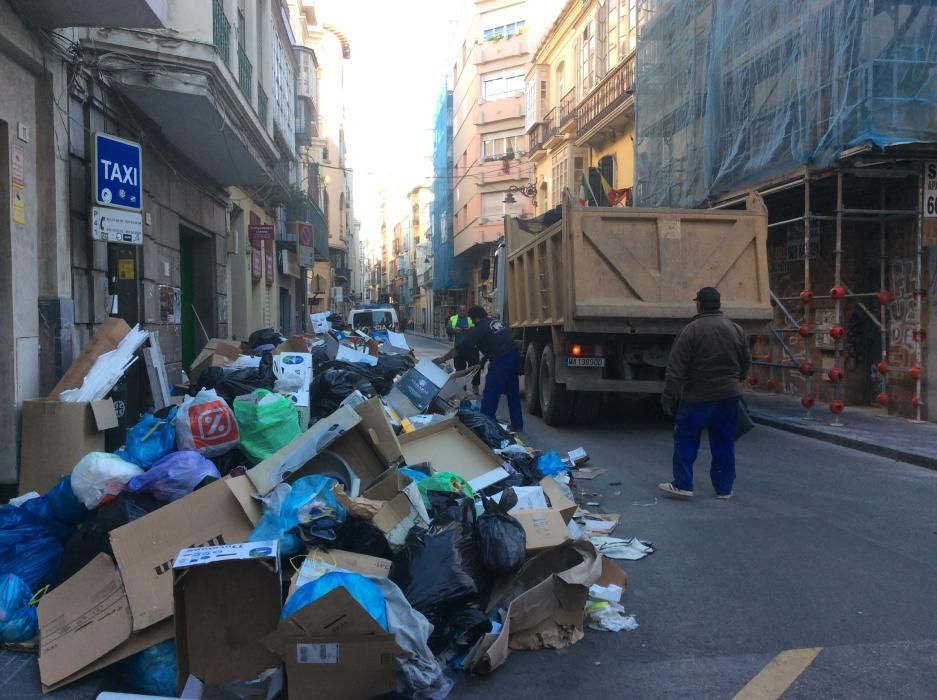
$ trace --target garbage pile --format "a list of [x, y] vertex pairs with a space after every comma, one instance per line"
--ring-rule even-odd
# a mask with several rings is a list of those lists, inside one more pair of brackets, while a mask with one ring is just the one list
[[[155, 381], [152, 410], [139, 417], [115, 452], [104, 451], [103, 431], [114, 428], [111, 399], [69, 402], [61, 393], [79, 386], [87, 375], [113, 377], [113, 351], [133, 331], [116, 318], [104, 325], [50, 397], [24, 406], [24, 434], [47, 435], [43, 462], [24, 458], [21, 481], [35, 488], [0, 508], [0, 642], [37, 648], [43, 692], [56, 690], [105, 667], [113, 667], [123, 688], [160, 697], [307, 697], [312, 686], [324, 697], [362, 698], [394, 693], [413, 698], [445, 698], [457, 670], [486, 675], [505, 663], [511, 650], [562, 649], [582, 640], [586, 628], [617, 631], [638, 626], [620, 604], [628, 579], [611, 558], [639, 558], [654, 550], [648, 543], [611, 538], [618, 516], [590, 513], [575, 502], [572, 474], [589, 458], [585, 451], [540, 454], [464, 399], [476, 368], [451, 373], [427, 360], [416, 363], [403, 335], [389, 332], [385, 342], [333, 329], [325, 318], [312, 318], [314, 333], [283, 339], [270, 329], [256, 332], [246, 344], [212, 339], [192, 365], [187, 385], [173, 387], [169, 399]], [[116, 353], [120, 368], [130, 365], [126, 353]]]

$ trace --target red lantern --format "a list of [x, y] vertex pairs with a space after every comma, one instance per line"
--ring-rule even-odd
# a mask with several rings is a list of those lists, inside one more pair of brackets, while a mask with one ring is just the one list
[[834, 340], [838, 340], [842, 339], [845, 335], [845, 330], [842, 325], [836, 324], [830, 330], [830, 335]]
[[807, 362], [802, 362], [798, 368], [800, 373], [806, 376], [812, 376], [814, 369], [811, 363]]
[[844, 377], [844, 372], [841, 368], [837, 367], [833, 367], [828, 372], [828, 376], [831, 382], [843, 381]]
[[748, 377], [747, 381], [750, 386], [755, 387], [759, 382], [758, 378], [753, 375]]
[[833, 414], [838, 415], [842, 413], [844, 409], [844, 403], [840, 400], [833, 400], [830, 404], [830, 410]]
[[804, 338], [808, 338], [811, 333], [811, 329], [806, 325], [801, 325], [798, 330], [799, 335]]
[[892, 297], [891, 293], [887, 290], [881, 290], [877, 296], [879, 303], [884, 306], [890, 304], [892, 301]]
[[887, 393], [881, 391], [876, 398], [876, 402], [883, 407], [887, 407], [889, 402], [889, 398]]
[[911, 404], [913, 408], [917, 408], [920, 407], [921, 403], [920, 398], [916, 395], [911, 397]]
[[766, 383], [766, 387], [771, 391], [773, 391], [776, 389], [777, 385], [776, 381], [772, 378], [769, 378]]
[[876, 366], [878, 373], [883, 376], [887, 375], [889, 368], [889, 364], [885, 361], [880, 361]]
[[908, 371], [910, 378], [914, 381], [918, 381], [922, 375], [922, 368], [917, 365], [913, 365]]
[[830, 296], [835, 300], [840, 300], [846, 298], [846, 290], [842, 285], [838, 285], [831, 288], [830, 292]]
[[813, 395], [808, 394], [801, 397], [801, 404], [805, 409], [809, 409], [813, 407], [815, 403], [815, 399]]
[[800, 294], [800, 299], [804, 305], [809, 305], [813, 300], [814, 295], [812, 291], [808, 290], [803, 290]]

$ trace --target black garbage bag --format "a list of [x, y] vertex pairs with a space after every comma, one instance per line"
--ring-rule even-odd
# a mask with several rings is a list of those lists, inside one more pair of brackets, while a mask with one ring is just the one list
[[284, 342], [283, 338], [278, 332], [271, 328], [254, 331], [250, 335], [248, 341], [248, 346], [253, 349], [266, 345], [270, 345], [277, 346]]
[[393, 553], [382, 531], [374, 525], [371, 521], [357, 518], [349, 517], [336, 529], [336, 539], [329, 546], [346, 551], [372, 556], [389, 560], [393, 559]]
[[251, 462], [240, 448], [234, 448], [221, 455], [209, 458], [215, 465], [222, 477], [228, 476], [233, 470], [239, 467], [246, 467], [251, 466]]
[[337, 367], [329, 367], [315, 376], [311, 390], [311, 412], [314, 418], [322, 418], [337, 410], [341, 402], [356, 390], [361, 392], [365, 397], [370, 398], [378, 395], [376, 390], [370, 381], [357, 372]]
[[272, 391], [276, 380], [273, 370], [273, 356], [268, 353], [261, 358], [259, 366], [254, 368], [245, 368], [227, 372], [219, 367], [211, 367], [203, 371], [199, 376], [198, 384], [190, 390], [189, 394], [194, 395], [203, 388], [213, 389], [231, 406], [236, 397], [252, 393], [256, 389], [260, 388]]
[[454, 606], [449, 609], [435, 611], [430, 621], [434, 627], [433, 632], [428, 640], [428, 645], [433, 653], [437, 655], [449, 647], [470, 648], [485, 634], [492, 630], [491, 619], [485, 614], [482, 604], [477, 600], [464, 605]]
[[517, 496], [512, 487], [502, 491], [502, 496], [499, 502], [483, 497], [485, 512], [477, 519], [476, 530], [482, 564], [494, 576], [503, 576], [514, 572], [524, 563], [526, 551], [526, 534], [522, 525], [507, 512], [517, 504]]
[[411, 356], [407, 355], [385, 355], [383, 354], [378, 357], [378, 363], [374, 369], [384, 380], [392, 384], [397, 377], [405, 373], [414, 367], [415, 363]]
[[460, 410], [457, 415], [460, 421], [490, 447], [494, 449], [501, 449], [511, 444], [516, 444], [511, 434], [504, 430], [496, 420], [484, 414], [472, 411]]
[[516, 472], [522, 477], [520, 485], [525, 485], [525, 486], [538, 484], [542, 480], [544, 476], [537, 466], [537, 456], [526, 453], [507, 453], [503, 455]]
[[332, 368], [342, 369], [355, 374], [371, 383], [376, 391], [382, 396], [387, 394], [393, 386], [393, 377], [384, 376], [374, 367], [360, 363], [352, 363], [336, 360], [333, 360], [323, 365], [323, 371]]

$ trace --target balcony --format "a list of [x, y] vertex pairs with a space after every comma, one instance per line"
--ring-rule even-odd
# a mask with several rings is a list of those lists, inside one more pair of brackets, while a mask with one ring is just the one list
[[222, 61], [226, 65], [230, 65], [230, 54], [231, 24], [225, 15], [222, 0], [213, 0], [213, 44], [219, 55]]
[[296, 81], [296, 98], [309, 100], [313, 106], [317, 101], [317, 63], [315, 55], [313, 51], [304, 47], [293, 47], [298, 59], [298, 67]]
[[257, 114], [264, 127], [267, 127], [268, 117], [268, 98], [266, 93], [263, 89], [259, 81], [257, 84], [258, 97], [257, 104]]
[[433, 287], [433, 271], [431, 267], [429, 267], [422, 273], [422, 277], [421, 286], [428, 289]]
[[569, 126], [575, 126], [574, 122], [576, 102], [576, 89], [573, 88], [561, 98], [559, 109], [559, 125], [565, 132]]
[[607, 128], [622, 125], [630, 119], [627, 114], [630, 108], [633, 112], [633, 97], [635, 70], [635, 56], [633, 52], [628, 58], [621, 62], [608, 74], [604, 77], [593, 91], [583, 99], [576, 110], [577, 143], [583, 145]]
[[343, 285], [351, 280], [351, 273], [350, 268], [344, 267], [333, 267], [333, 270], [337, 286], [345, 286]]
[[252, 98], [251, 92], [252, 88], [252, 65], [243, 47], [238, 46], [238, 82], [241, 89], [248, 101], [250, 102]]
[[101, 0], [13, 0], [12, 4], [18, 12], [39, 27], [47, 29], [67, 27], [86, 27], [163, 28], [167, 27], [169, 16], [169, 0], [123, 0], [119, 2], [101, 2]]
[[410, 293], [411, 297], [421, 295], [422, 289], [416, 271], [412, 271], [410, 275]]
[[496, 41], [492, 40], [481, 42], [476, 45], [474, 52], [474, 65], [480, 65], [512, 57], [528, 54], [526, 34], [516, 34]]
[[544, 119], [545, 136], [546, 138], [544, 145], [547, 149], [554, 148], [563, 141], [562, 133], [560, 127], [560, 116], [561, 112], [559, 107], [556, 107], [548, 112]]
[[545, 122], [541, 121], [534, 124], [528, 134], [529, 142], [528, 152], [530, 157], [534, 158], [537, 153], [544, 150], [544, 144], [548, 138], [547, 133], [547, 126]]

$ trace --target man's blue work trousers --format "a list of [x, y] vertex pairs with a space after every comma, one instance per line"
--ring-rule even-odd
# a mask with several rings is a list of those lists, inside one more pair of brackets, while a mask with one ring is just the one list
[[519, 394], [520, 354], [515, 351], [491, 360], [489, 365], [482, 397], [481, 412], [495, 419], [501, 395], [506, 393], [510, 415], [512, 428], [519, 431], [523, 429], [523, 416]]
[[715, 492], [720, 495], [731, 494], [735, 477], [735, 458], [734, 441], [738, 416], [739, 396], [712, 401], [682, 401], [679, 405], [674, 428], [673, 485], [681, 490], [693, 491], [693, 466], [699, 450], [702, 431], [707, 428], [712, 458], [710, 476]]

